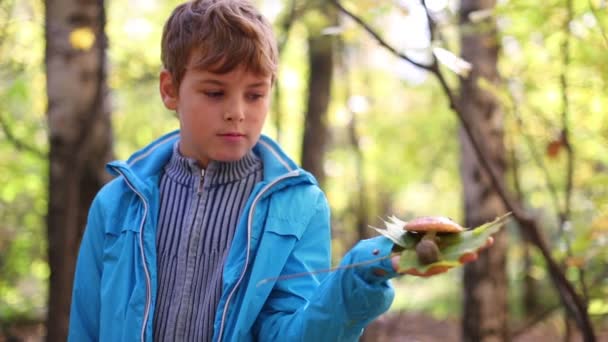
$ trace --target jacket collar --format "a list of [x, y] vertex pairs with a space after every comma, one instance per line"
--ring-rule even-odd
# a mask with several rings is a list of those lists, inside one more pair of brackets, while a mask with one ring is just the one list
[[[152, 143], [133, 154], [126, 162], [122, 161], [116, 161], [109, 163], [106, 167], [109, 172], [115, 176], [120, 174], [126, 177], [129, 182], [140, 191], [144, 192], [148, 191], [151, 187], [156, 187], [160, 175], [163, 168], [169, 161], [172, 155], [175, 142], [179, 140], [179, 129], [160, 137]], [[298, 172], [309, 182], [316, 184], [316, 180], [308, 173], [299, 168], [297, 164], [287, 156], [280, 146], [269, 137], [262, 135], [252, 150], [263, 161], [263, 181], [269, 182], [292, 172]]]
[[204, 170], [200, 167], [195, 159], [189, 158], [182, 155], [179, 151], [179, 143], [175, 142], [173, 148], [172, 156], [164, 168], [165, 174], [175, 182], [185, 186], [198, 187], [202, 173], [209, 181], [208, 185], [213, 186], [235, 182], [245, 178], [250, 174], [261, 169], [262, 166], [260, 158], [250, 150], [242, 159], [231, 162], [225, 162], [211, 161]]

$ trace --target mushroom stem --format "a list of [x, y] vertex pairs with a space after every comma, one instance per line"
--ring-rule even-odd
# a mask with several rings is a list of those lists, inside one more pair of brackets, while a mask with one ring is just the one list
[[436, 242], [436, 238], [437, 232], [435, 231], [428, 231], [422, 238], [422, 240], [429, 240], [434, 242], [435, 244]]

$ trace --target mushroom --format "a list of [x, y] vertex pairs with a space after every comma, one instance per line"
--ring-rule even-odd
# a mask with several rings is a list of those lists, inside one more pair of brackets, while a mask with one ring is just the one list
[[422, 234], [422, 236], [415, 248], [418, 260], [421, 264], [426, 265], [436, 262], [440, 259], [440, 251], [437, 243], [439, 238], [436, 234], [445, 233], [458, 233], [464, 231], [465, 229], [457, 223], [447, 217], [435, 216], [425, 216], [416, 218], [405, 223], [403, 229], [409, 232], [414, 232], [418, 234]]

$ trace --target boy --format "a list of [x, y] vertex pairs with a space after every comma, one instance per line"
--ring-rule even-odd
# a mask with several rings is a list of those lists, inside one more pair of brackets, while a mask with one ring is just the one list
[[[135, 154], [126, 162], [111, 162], [107, 168], [117, 177], [100, 191], [92, 204], [77, 263], [70, 320], [69, 341], [356, 341], [366, 325], [389, 308], [394, 293], [387, 279], [395, 276], [395, 261], [387, 258], [393, 246], [389, 240], [383, 237], [362, 241], [344, 257], [342, 265], [364, 262], [362, 266], [318, 274], [311, 271], [330, 268], [330, 218], [326, 198], [311, 175], [296, 166], [274, 142], [261, 134], [269, 105], [271, 88], [276, 77], [278, 57], [271, 26], [247, 0], [195, 0], [178, 6], [165, 24], [162, 41], [162, 69], [159, 87], [163, 104], [179, 116], [180, 130], [162, 137]], [[446, 270], [431, 270], [428, 275]]]

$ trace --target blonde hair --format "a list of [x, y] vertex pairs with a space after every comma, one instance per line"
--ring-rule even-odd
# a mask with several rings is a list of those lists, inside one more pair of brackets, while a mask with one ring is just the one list
[[[175, 83], [179, 85], [183, 78], [187, 68], [190, 66], [221, 74], [229, 72], [242, 64], [249, 71], [262, 75], [270, 75], [274, 81], [277, 72], [278, 56], [275, 37], [271, 25], [248, 0], [191, 0], [176, 7], [166, 22], [163, 30], [161, 50], [161, 57], [164, 68], [170, 72]], [[189, 60], [194, 56], [198, 56], [197, 60]]]

